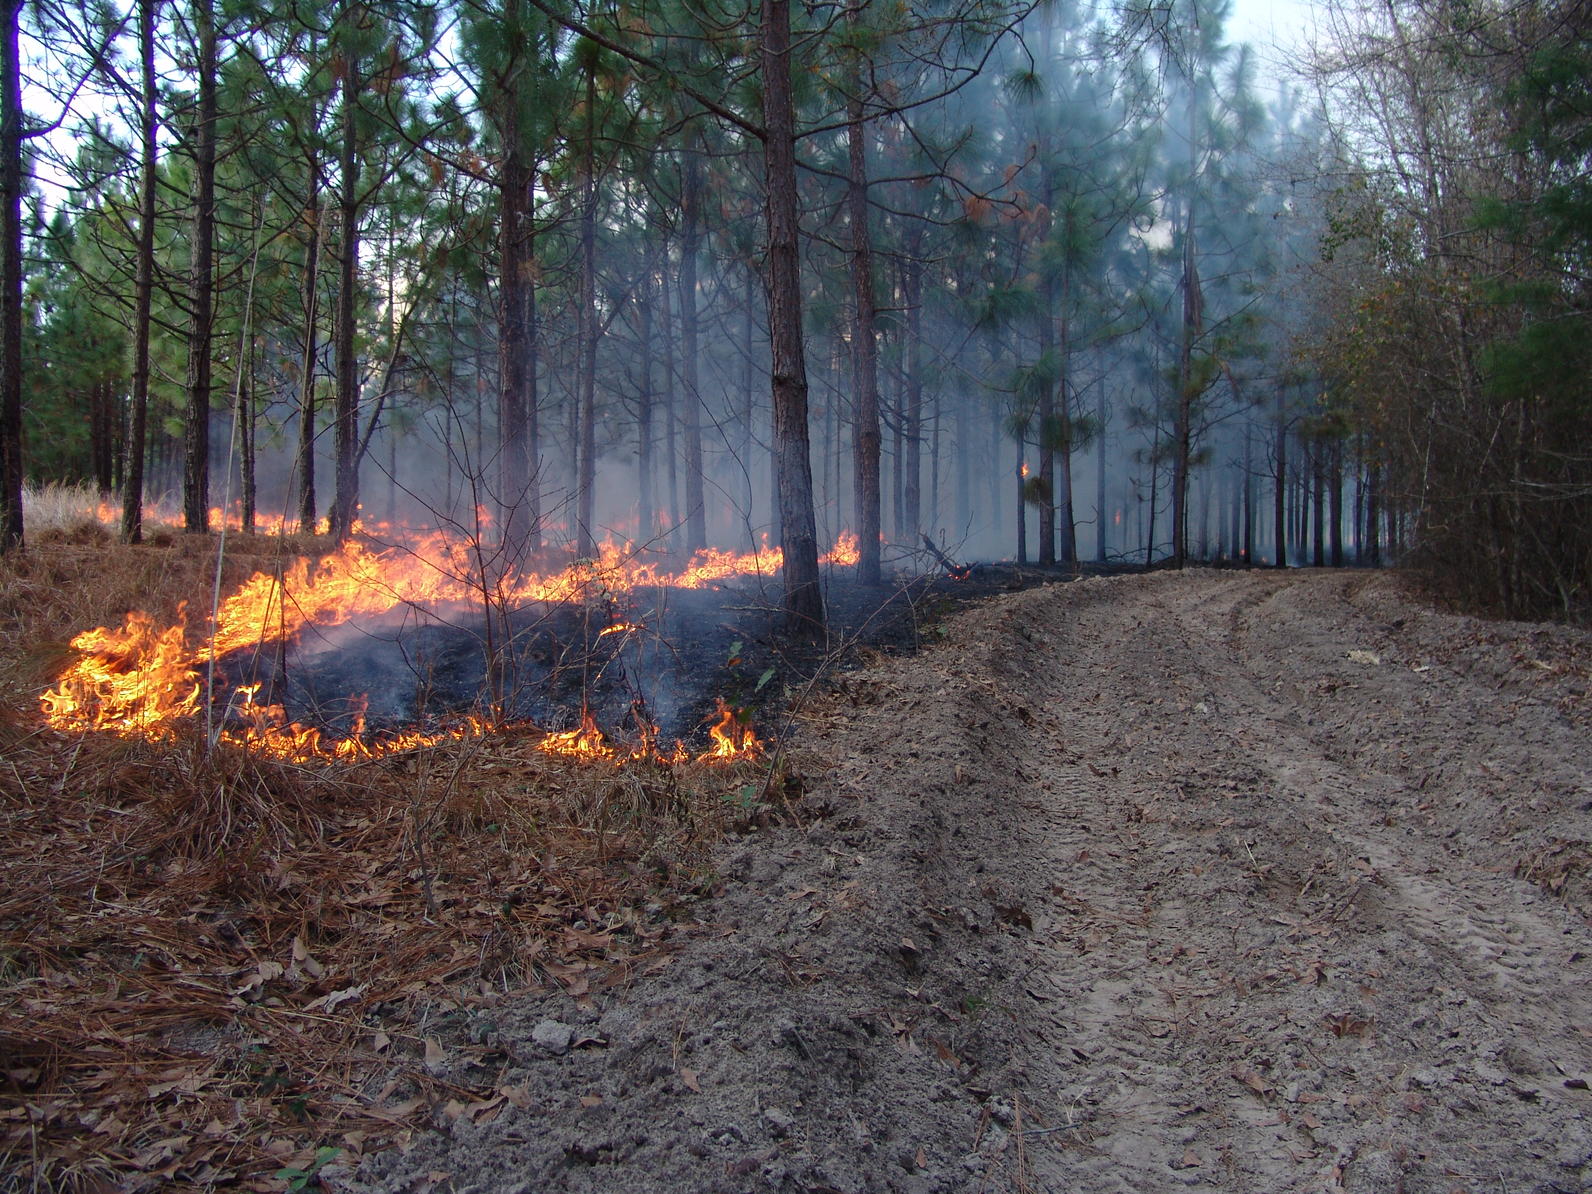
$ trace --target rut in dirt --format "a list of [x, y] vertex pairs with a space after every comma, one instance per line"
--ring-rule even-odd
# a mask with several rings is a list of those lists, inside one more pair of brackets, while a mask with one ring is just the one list
[[[678, 955], [630, 988], [577, 998], [559, 994], [471, 1021], [458, 1043], [459, 1078], [486, 1052], [522, 1105], [484, 1125], [440, 1117], [447, 1129], [339, 1175], [348, 1189], [415, 1190], [440, 1173], [458, 1190], [1137, 1191], [1188, 1187], [1240, 1191], [1581, 1191], [1592, 1185], [1589, 896], [1580, 860], [1592, 835], [1587, 635], [1567, 629], [1483, 624], [1422, 610], [1372, 573], [1189, 573], [1094, 579], [1001, 597], [947, 620], [936, 648], [847, 677], [803, 722], [801, 749], [828, 761], [783, 828], [752, 834], [723, 853], [723, 887]], [[547, 1023], [571, 1025], [587, 1045], [549, 1051]]]

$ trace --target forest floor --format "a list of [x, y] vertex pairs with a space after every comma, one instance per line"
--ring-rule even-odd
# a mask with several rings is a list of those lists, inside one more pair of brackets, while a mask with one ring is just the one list
[[334, 1159], [317, 1176], [346, 1192], [725, 1191], [1292, 1191], [1523, 1192], [1592, 1190], [1592, 636], [1569, 628], [1482, 622], [1430, 610], [1385, 573], [1192, 571], [1089, 579], [992, 597], [943, 620], [929, 649], [847, 674], [801, 715], [796, 743], [810, 773], [784, 824], [732, 834], [717, 852], [718, 895], [696, 907], [697, 928], [614, 988], [579, 987], [455, 1015], [427, 1059], [444, 1081], [497, 1095], [437, 1109], [433, 1127], [354, 1166]]

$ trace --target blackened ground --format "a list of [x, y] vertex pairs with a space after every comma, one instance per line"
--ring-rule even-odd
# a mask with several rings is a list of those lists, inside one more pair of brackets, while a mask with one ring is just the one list
[[[750, 577], [697, 590], [645, 588], [584, 603], [520, 608], [508, 617], [509, 648], [500, 650], [501, 626], [465, 610], [444, 610], [424, 617], [412, 611], [326, 629], [312, 628], [281, 648], [237, 652], [221, 661], [222, 691], [236, 684], [261, 683], [257, 704], [283, 704], [287, 719], [338, 737], [349, 733], [356, 712], [363, 712], [371, 732], [433, 727], [496, 706], [513, 720], [526, 720], [553, 731], [575, 728], [586, 711], [613, 741], [634, 742], [645, 724], [659, 727], [664, 742], [678, 738], [700, 749], [721, 699], [766, 735], [778, 729], [774, 712], [816, 677], [921, 646], [925, 626], [959, 603], [1073, 574], [1007, 565], [977, 565], [955, 580], [941, 573], [871, 587], [857, 584], [844, 569], [827, 576], [824, 590], [831, 635], [822, 642], [793, 642], [784, 635], [780, 579]], [[495, 677], [486, 662], [495, 656], [506, 661]]]

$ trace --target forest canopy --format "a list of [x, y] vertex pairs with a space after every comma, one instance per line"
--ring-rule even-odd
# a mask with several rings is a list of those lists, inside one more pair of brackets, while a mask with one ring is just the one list
[[1085, 3], [570, 4], [567, 0], [142, 0], [91, 5], [11, 1], [3, 57], [4, 300], [0, 302], [0, 536], [8, 550], [24, 542], [24, 486], [86, 483], [119, 508], [122, 534], [136, 542], [148, 510], [169, 511], [189, 530], [322, 528], [342, 538], [375, 521], [441, 524], [492, 542], [511, 567], [555, 548], [590, 556], [605, 537], [663, 554], [770, 541], [785, 548], [787, 612], [794, 630], [822, 627], [817, 553], [845, 529], [859, 534], [862, 580], [912, 561], [927, 540], [959, 557], [1072, 562], [1409, 563], [1468, 604], [1512, 616], [1586, 616], [1592, 579], [1592, 412], [1587, 264], [1592, 245], [1588, 13], [1574, 2], [1331, 1], [1288, 77], [1227, 37], [1228, 6], [1216, 0], [1092, 7]]

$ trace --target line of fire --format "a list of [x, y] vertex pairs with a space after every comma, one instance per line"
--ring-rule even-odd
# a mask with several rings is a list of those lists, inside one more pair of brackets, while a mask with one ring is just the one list
[[[185, 610], [165, 625], [144, 611], [130, 611], [121, 626], [86, 630], [70, 642], [74, 656], [41, 702], [53, 728], [159, 739], [183, 725], [203, 724], [212, 739], [293, 761], [363, 759], [512, 728], [541, 734], [538, 747], [550, 755], [596, 760], [723, 761], [758, 758], [766, 750], [745, 709], [716, 694], [706, 717], [694, 714], [702, 695], [670, 674], [671, 638], [716, 612], [726, 586], [777, 577], [785, 561], [778, 546], [741, 553], [709, 547], [674, 568], [609, 538], [593, 556], [548, 569], [493, 570], [479, 540], [385, 523], [357, 530], [333, 552], [254, 575], [218, 603], [211, 618], [195, 619]], [[850, 570], [859, 559], [855, 533], [844, 532], [821, 560], [828, 568]]]

